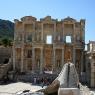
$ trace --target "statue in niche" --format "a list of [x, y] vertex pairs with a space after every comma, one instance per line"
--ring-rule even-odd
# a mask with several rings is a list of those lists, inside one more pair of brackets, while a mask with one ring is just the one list
[[55, 41], [59, 42], [60, 40], [60, 35], [56, 35], [56, 37]]
[[60, 41], [60, 35], [58, 35], [58, 41]]
[[71, 59], [71, 51], [72, 50], [68, 49], [67, 54], [67, 59]]
[[80, 33], [78, 32], [76, 36], [76, 41], [79, 42], [80, 40]]
[[57, 60], [57, 66], [59, 69], [60, 65], [60, 60]]
[[37, 41], [40, 41], [40, 33], [41, 32], [37, 33]]

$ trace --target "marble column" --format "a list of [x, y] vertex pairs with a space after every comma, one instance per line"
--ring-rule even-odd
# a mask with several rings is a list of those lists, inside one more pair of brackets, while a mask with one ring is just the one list
[[24, 70], [25, 72], [28, 71], [28, 67], [27, 56], [27, 50], [24, 46]]
[[55, 40], [56, 29], [56, 23], [54, 23], [54, 27], [53, 38], [53, 43], [56, 39]]
[[24, 63], [23, 65], [24, 61], [24, 47], [22, 47], [21, 50], [21, 72], [23, 72], [23, 67]]
[[40, 59], [40, 72], [42, 75], [43, 71], [43, 48], [39, 49], [41, 50]]
[[61, 64], [63, 68], [64, 62], [64, 48], [62, 48], [62, 64]]
[[32, 47], [32, 73], [36, 72], [35, 71], [35, 49], [36, 48]]
[[75, 23], [73, 28], [74, 30], [73, 35], [73, 39], [72, 39], [75, 45], [76, 41], [75, 38], [76, 34], [75, 36], [76, 32], [75, 27], [76, 29], [75, 25]]
[[64, 31], [65, 33], [64, 29], [65, 27], [64, 26], [64, 22], [62, 25], [63, 29], [62, 33], [63, 31], [62, 35], [63, 33], [62, 42], [64, 43], [66, 40], [65, 34]]
[[[34, 36], [35, 38], [35, 32], [36, 34], [35, 29], [35, 24], [34, 23], [30, 24], [33, 25], [33, 29], [32, 32], [33, 30], [32, 35], [32, 42], [34, 42], [34, 38], [35, 40]], [[27, 37], [28, 37], [28, 36], [27, 35]]]
[[43, 43], [43, 24], [42, 22], [41, 27], [42, 28], [41, 35], [41, 40]]
[[[82, 80], [83, 81], [85, 81], [86, 80], [85, 75], [84, 69], [85, 67], [83, 60], [83, 50], [81, 50], [81, 54], [80, 65], [79, 71], [79, 75]], [[81, 77], [82, 77], [83, 78], [81, 78]]]
[[55, 58], [55, 50], [57, 49], [53, 48], [53, 63], [52, 67], [53, 65], [52, 70], [53, 74], [55, 71], [56, 67], [55, 63], [56, 65]]
[[83, 60], [83, 50], [80, 52], [82, 53], [81, 56], [81, 65], [80, 63], [81, 67], [81, 71], [79, 72], [83, 72], [83, 65], [84, 67]]
[[76, 54], [76, 50], [74, 46], [73, 48], [73, 62], [75, 65], [76, 56], [75, 58]]
[[24, 29], [24, 25], [23, 24], [23, 29], [24, 33], [22, 33], [22, 39], [21, 52], [21, 72], [23, 72], [24, 59], [24, 37], [25, 33]]
[[34, 32], [32, 32], [32, 42], [34, 42]]

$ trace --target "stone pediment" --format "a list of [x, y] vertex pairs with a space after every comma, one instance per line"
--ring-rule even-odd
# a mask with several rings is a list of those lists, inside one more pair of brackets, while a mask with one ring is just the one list
[[51, 16], [47, 16], [44, 18], [40, 19], [40, 21], [47, 22], [55, 22], [56, 20], [51, 18]]
[[65, 21], [76, 22], [76, 20], [68, 16], [67, 18], [63, 19], [63, 21]]
[[22, 21], [36, 21], [36, 18], [31, 16], [24, 16], [26, 17], [22, 17], [21, 20]]
[[51, 16], [47, 16], [43, 19], [46, 21], [52, 21]]

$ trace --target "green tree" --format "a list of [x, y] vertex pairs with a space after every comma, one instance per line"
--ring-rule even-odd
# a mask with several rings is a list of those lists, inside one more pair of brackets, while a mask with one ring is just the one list
[[12, 40], [11, 40], [7, 38], [4, 38], [0, 41], [2, 41], [2, 45], [6, 46], [5, 47], [13, 45], [12, 44]]

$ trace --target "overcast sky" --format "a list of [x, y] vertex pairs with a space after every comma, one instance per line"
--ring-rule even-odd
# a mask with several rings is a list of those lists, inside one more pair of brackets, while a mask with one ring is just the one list
[[73, 18], [74, 18], [79, 21], [81, 19], [86, 19], [86, 25], [85, 29], [86, 37], [86, 43], [90, 41], [88, 40], [95, 40], [95, 0], [0, 0], [0, 19], [4, 19], [13, 21], [15, 19], [19, 19], [24, 16], [29, 16], [27, 15], [35, 16], [39, 21], [39, 19], [44, 17], [48, 15], [52, 16], [52, 18], [61, 20], [62, 19], [63, 19], [68, 16], [72, 17]]

